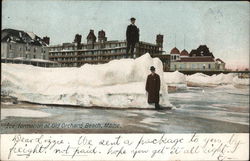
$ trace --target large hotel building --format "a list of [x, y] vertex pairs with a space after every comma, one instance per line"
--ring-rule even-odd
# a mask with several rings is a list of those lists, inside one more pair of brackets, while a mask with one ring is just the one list
[[[119, 40], [111, 41], [107, 41], [107, 37], [105, 36], [105, 32], [102, 30], [98, 32], [98, 41], [94, 33], [94, 30], [90, 30], [90, 31], [87, 37], [87, 43], [81, 43], [82, 36], [78, 34], [75, 35], [74, 43], [64, 43], [61, 45], [53, 45], [49, 46], [49, 60], [54, 61], [60, 63], [61, 67], [79, 67], [86, 63], [91, 64], [97, 64], [106, 63], [112, 60], [126, 58], [126, 41], [117, 41]], [[152, 57], [158, 57], [162, 61], [163, 65], [164, 71], [170, 71], [170, 54], [166, 54], [163, 50], [163, 35], [156, 35], [156, 44], [149, 43], [141, 41], [137, 44], [135, 48], [134, 55], [129, 55], [129, 57], [136, 58], [148, 52]]]

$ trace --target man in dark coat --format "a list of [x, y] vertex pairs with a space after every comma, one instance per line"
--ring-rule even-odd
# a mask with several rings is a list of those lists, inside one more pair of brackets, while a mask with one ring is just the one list
[[128, 26], [126, 32], [127, 47], [126, 52], [126, 56], [127, 58], [130, 50], [131, 52], [131, 57], [133, 56], [135, 45], [138, 41], [139, 43], [139, 30], [135, 24], [135, 21], [136, 19], [132, 17], [130, 20], [131, 20], [131, 24], [129, 25]]
[[154, 103], [155, 103], [155, 109], [161, 109], [159, 105], [159, 99], [160, 83], [160, 77], [159, 75], [155, 73], [155, 69], [152, 65], [150, 69], [151, 70], [151, 74], [148, 75], [146, 83], [146, 90], [148, 93], [148, 102], [149, 104]]

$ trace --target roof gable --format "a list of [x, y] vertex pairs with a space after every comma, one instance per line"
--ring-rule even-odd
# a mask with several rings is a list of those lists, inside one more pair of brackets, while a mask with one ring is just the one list
[[33, 33], [30, 33], [19, 30], [11, 29], [3, 29], [1, 32], [1, 42], [12, 42], [30, 44], [38, 46], [47, 46], [47, 45], [40, 37]]

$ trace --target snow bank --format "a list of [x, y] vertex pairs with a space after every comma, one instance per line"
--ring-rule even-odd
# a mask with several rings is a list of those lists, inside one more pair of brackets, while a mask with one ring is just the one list
[[[149, 54], [145, 54], [137, 59], [129, 59], [113, 60], [106, 64], [94, 65], [86, 64], [79, 68], [45, 68], [19, 64], [2, 64], [2, 70], [1, 93], [7, 93], [12, 96], [16, 97], [20, 100], [50, 104], [66, 104], [88, 106], [121, 107], [131, 107], [146, 108], [153, 107], [152, 105], [148, 105], [145, 90], [145, 84], [147, 76], [150, 72], [149, 69], [152, 65], [156, 67], [156, 72], [163, 78], [162, 62], [157, 58], [151, 58]], [[164, 79], [162, 79], [160, 104], [164, 106], [172, 106], [169, 102], [167, 90]]]
[[223, 73], [216, 75], [217, 74], [210, 76], [200, 73], [198, 73], [191, 75], [185, 75], [177, 71], [173, 72], [164, 72], [164, 78], [167, 85], [171, 87], [181, 88], [185, 88], [187, 86], [205, 86], [209, 87], [222, 86], [227, 87], [224, 85], [231, 85], [234, 87], [245, 86], [249, 86], [249, 78], [240, 79], [236, 73], [223, 74]]
[[238, 78], [239, 77], [234, 77], [233, 79], [233, 83], [234, 85], [238, 85], [249, 86], [249, 85], [250, 81], [249, 83], [250, 80], [246, 78], [242, 79]]
[[164, 72], [163, 77], [164, 75], [164, 79], [168, 86], [168, 91], [170, 92], [174, 92], [179, 89], [186, 89], [187, 87], [186, 80], [186, 76], [184, 74], [177, 71], [173, 72]]
[[186, 84], [186, 76], [184, 74], [177, 71], [173, 72], [164, 72], [164, 78], [166, 83], [169, 84]]
[[190, 86], [214, 86], [213, 82], [212, 84], [211, 81], [211, 77], [202, 73], [194, 73], [196, 74], [186, 76], [187, 81], [187, 85]]
[[248, 86], [249, 86], [249, 78], [241, 79], [237, 77], [239, 76], [235, 73], [223, 74], [223, 73], [216, 75], [209, 76], [201, 73], [197, 73], [189, 76], [186, 76], [186, 78], [188, 86], [210, 86], [227, 85], [231, 84], [235, 86], [241, 85]]

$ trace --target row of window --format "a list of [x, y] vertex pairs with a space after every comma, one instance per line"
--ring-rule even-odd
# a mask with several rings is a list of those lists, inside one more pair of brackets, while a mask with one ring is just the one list
[[188, 69], [186, 68], [193, 69], [211, 69], [211, 64], [206, 64], [208, 65], [204, 64], [188, 64], [190, 65], [184, 64], [180, 64], [178, 65], [174, 64], [174, 69]]
[[[94, 49], [99, 49], [103, 47], [104, 48], [111, 48], [120, 47], [124, 47], [127, 45], [124, 43], [117, 43], [111, 44], [112, 43], [108, 44], [102, 44], [94, 45]], [[86, 47], [83, 47], [83, 49], [86, 49]]]
[[49, 53], [50, 56], [75, 56], [75, 53], [73, 52], [65, 52], [61, 53]]
[[110, 56], [106, 57], [94, 57], [80, 58], [76, 59], [78, 58], [53, 58], [49, 60], [56, 61], [77, 61], [81, 60], [79, 61], [83, 60], [81, 61], [96, 60], [107, 60], [120, 59], [126, 57], [124, 56]]
[[143, 49], [154, 50], [159, 50], [159, 48], [154, 46], [144, 45], [139, 47]]
[[[111, 54], [118, 53], [125, 53], [126, 51], [126, 49], [118, 49], [114, 50], [110, 50], [96, 51], [92, 51], [80, 52], [80, 55], [95, 55], [100, 54], [113, 53]], [[65, 52], [61, 53], [49, 53], [50, 56], [73, 56], [77, 53], [71, 52]]]
[[[19, 47], [19, 51], [22, 51], [22, 49], [25, 49], [25, 51], [31, 51], [31, 47], [25, 46], [25, 48], [23, 47]], [[9, 48], [10, 50], [14, 49], [12, 45], [10, 44], [9, 43]], [[34, 47], [33, 50], [34, 53], [37, 52], [38, 48]], [[41, 53], [45, 53], [46, 51], [46, 49], [45, 51], [42, 47], [41, 49]]]
[[[125, 47], [126, 46], [125, 43], [112, 43], [114, 44], [108, 43], [110, 44], [96, 44], [94, 45], [94, 49], [109, 48], [121, 47]], [[52, 47], [51, 46], [50, 51], [54, 51], [69, 50], [76, 50], [76, 46], [63, 47], [61, 46], [59, 47]], [[89, 49], [90, 45], [83, 45], [81, 49]]]
[[82, 58], [77, 59], [79, 60], [107, 60], [120, 59], [126, 57], [124, 56], [120, 55], [122, 56], [112, 56], [100, 57], [102, 56], [96, 57]]
[[180, 60], [180, 56], [175, 55], [171, 55], [171, 60]]
[[19, 57], [23, 57], [31, 59], [33, 58], [34, 59], [38, 58], [41, 59], [46, 59], [46, 56], [43, 54], [40, 56], [35, 55], [31, 54], [20, 54], [16, 55], [13, 53], [9, 53], [8, 57], [11, 58]]
[[61, 63], [60, 66], [63, 67], [74, 67], [78, 64], [76, 63]]
[[53, 60], [53, 58], [50, 60], [55, 61], [77, 61], [77, 58], [54, 58]]

